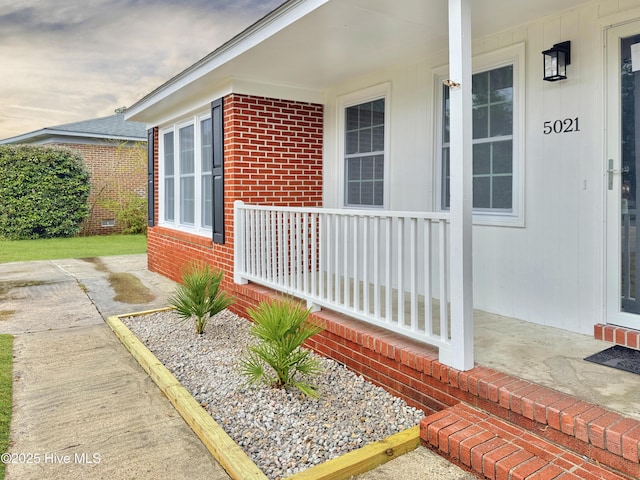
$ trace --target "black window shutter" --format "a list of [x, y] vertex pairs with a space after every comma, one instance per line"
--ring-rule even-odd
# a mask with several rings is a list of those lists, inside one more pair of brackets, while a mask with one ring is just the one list
[[212, 224], [213, 228], [213, 243], [224, 244], [224, 182], [223, 169], [224, 157], [223, 99], [219, 98], [211, 103], [213, 156], [212, 172], [213, 214]]
[[147, 130], [147, 143], [148, 177], [147, 195], [148, 207], [148, 227], [154, 227], [154, 186], [155, 188], [154, 179], [154, 152], [155, 148], [154, 135], [154, 128]]

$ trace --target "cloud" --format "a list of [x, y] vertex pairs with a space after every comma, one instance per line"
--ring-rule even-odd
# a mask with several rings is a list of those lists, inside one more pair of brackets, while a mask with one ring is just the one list
[[0, 56], [3, 60], [3, 72], [0, 83], [3, 93], [0, 103], [0, 139], [50, 126], [108, 115], [120, 106], [130, 105], [210, 52], [279, 5], [283, 0], [187, 0], [180, 2], [173, 0], [92, 0], [79, 9], [76, 0], [28, 0], [12, 3], [0, 1]]
[[9, 105], [9, 107], [13, 109], [24, 110], [42, 113], [43, 112], [61, 114], [65, 114], [70, 113], [66, 111], [47, 108], [41, 108], [29, 106], [21, 105]]

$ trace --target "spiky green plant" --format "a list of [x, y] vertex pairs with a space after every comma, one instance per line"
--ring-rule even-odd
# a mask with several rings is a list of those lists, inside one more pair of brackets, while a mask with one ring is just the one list
[[182, 278], [182, 283], [178, 285], [169, 302], [174, 306], [179, 317], [185, 321], [195, 317], [197, 334], [203, 334], [209, 319], [232, 304], [234, 299], [221, 290], [220, 286], [224, 273], [219, 270], [211, 270], [208, 265], [192, 265]]
[[310, 351], [300, 347], [309, 338], [323, 330], [320, 326], [311, 323], [308, 319], [310, 312], [291, 300], [285, 299], [277, 299], [270, 302], [262, 302], [254, 309], [248, 309], [247, 312], [254, 322], [249, 333], [259, 341], [250, 347], [241, 361], [241, 371], [250, 384], [262, 382], [281, 388], [292, 386], [307, 396], [315, 398], [318, 394], [317, 389], [303, 379], [308, 376], [322, 372], [320, 362], [311, 356]]

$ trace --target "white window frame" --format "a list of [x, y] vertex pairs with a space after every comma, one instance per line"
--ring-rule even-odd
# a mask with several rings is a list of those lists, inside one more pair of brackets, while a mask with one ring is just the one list
[[[161, 128], [159, 134], [159, 197], [158, 201], [159, 213], [159, 225], [168, 228], [207, 237], [212, 237], [212, 226], [203, 226], [202, 217], [202, 153], [201, 122], [211, 118], [211, 112], [202, 112]], [[186, 224], [181, 222], [181, 215], [180, 202], [181, 198], [179, 144], [179, 135], [180, 129], [189, 126], [193, 126], [194, 134], [194, 153], [195, 185], [194, 224]], [[165, 221], [165, 190], [164, 181], [165, 177], [164, 154], [164, 134], [173, 132], [174, 142], [174, 221]]]
[[[513, 194], [511, 211], [495, 211], [487, 209], [474, 209], [473, 216], [473, 224], [487, 225], [524, 227], [525, 223], [525, 47], [523, 42], [502, 49], [475, 56], [473, 60], [473, 73], [479, 73], [510, 65], [513, 66], [513, 147], [512, 186]], [[443, 161], [442, 157], [443, 143], [443, 81], [448, 78], [448, 65], [433, 70], [434, 86], [436, 138], [434, 155], [435, 161], [434, 187], [435, 203], [439, 211], [449, 211], [442, 205], [443, 183]]]
[[[344, 95], [338, 97], [336, 110], [337, 116], [336, 123], [337, 127], [338, 151], [338, 156], [340, 163], [339, 172], [340, 172], [338, 181], [340, 186], [339, 197], [339, 204], [341, 208], [352, 209], [363, 209], [382, 210], [386, 209], [389, 204], [390, 193], [389, 190], [389, 156], [390, 134], [391, 88], [391, 84], [387, 82]], [[345, 145], [345, 113], [347, 108], [380, 99], [385, 99], [385, 122], [384, 143], [385, 145], [383, 153], [384, 157], [383, 180], [383, 204], [374, 206], [360, 205], [347, 205], [345, 195], [346, 190]]]

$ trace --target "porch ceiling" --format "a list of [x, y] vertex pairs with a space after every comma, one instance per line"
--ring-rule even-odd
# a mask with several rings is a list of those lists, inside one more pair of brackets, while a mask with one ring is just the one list
[[[422, 59], [436, 52], [446, 50], [448, 45], [447, 0], [322, 0], [294, 1], [288, 2], [246, 31], [133, 105], [127, 119], [150, 122], [182, 104], [204, 96], [214, 88], [229, 83], [235, 79], [298, 89], [302, 91], [321, 92], [350, 78], [361, 76], [373, 71]], [[547, 16], [582, 4], [585, 0], [472, 0], [472, 29], [474, 37], [482, 37], [540, 17]]]
[[[248, 77], [268, 83], [275, 83], [321, 90], [344, 81], [382, 68], [422, 59], [435, 52], [446, 50], [448, 46], [448, 2], [444, 0], [334, 0], [326, 3], [295, 23], [244, 54], [225, 67], [225, 73], [235, 76]], [[472, 0], [472, 29], [474, 37], [480, 37], [521, 24], [531, 19], [563, 10], [585, 2], [583, 0]]]

